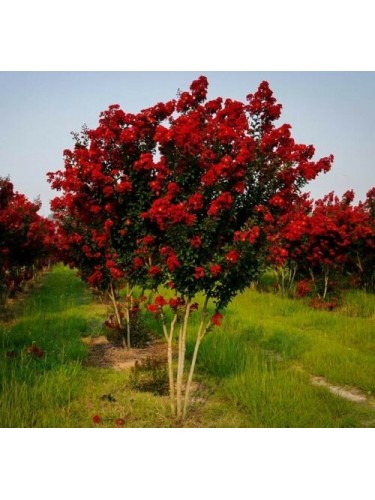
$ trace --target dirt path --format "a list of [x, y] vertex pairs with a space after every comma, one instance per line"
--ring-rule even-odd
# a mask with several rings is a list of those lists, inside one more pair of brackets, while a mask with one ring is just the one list
[[89, 346], [89, 353], [88, 358], [85, 364], [89, 366], [107, 368], [111, 368], [117, 371], [127, 370], [135, 366], [136, 361], [140, 362], [149, 357], [161, 359], [166, 357], [166, 346], [164, 340], [155, 340], [149, 343], [148, 347], [133, 349], [126, 349], [109, 341], [104, 335], [97, 337], [86, 337], [82, 339], [85, 344]]
[[328, 382], [324, 377], [320, 377], [312, 376], [311, 381], [313, 385], [326, 387], [330, 392], [343, 398], [350, 401], [357, 403], [363, 403], [369, 405], [375, 409], [375, 397], [368, 395], [364, 392], [357, 388], [348, 386], [344, 386], [334, 385]]

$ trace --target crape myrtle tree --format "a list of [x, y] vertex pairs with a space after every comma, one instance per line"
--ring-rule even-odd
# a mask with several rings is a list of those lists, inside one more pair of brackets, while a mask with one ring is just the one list
[[[127, 282], [130, 291], [135, 284], [154, 292], [154, 301], [147, 308], [160, 319], [167, 343], [171, 408], [172, 414], [180, 418], [186, 415], [194, 371], [200, 344], [206, 333], [221, 322], [222, 312], [234, 296], [256, 279], [264, 267], [269, 243], [265, 226], [290, 211], [299, 197], [300, 189], [320, 172], [329, 171], [333, 157], [313, 161], [314, 147], [295, 143], [289, 125], [276, 126], [274, 122], [280, 117], [281, 105], [277, 103], [267, 82], [262, 82], [255, 94], [249, 94], [245, 103], [227, 99], [207, 100], [208, 80], [202, 76], [191, 84], [189, 92], [178, 93], [177, 99], [162, 103], [134, 115], [124, 112], [115, 104], [102, 114], [98, 129], [92, 130], [84, 129], [81, 136], [77, 136], [74, 151], [65, 151], [65, 170], [48, 174], [52, 187], [63, 192], [62, 196], [53, 201], [52, 207], [67, 236], [67, 249], [74, 247], [75, 265], [84, 256], [85, 275], [89, 282], [113, 286], [116, 280]], [[186, 381], [185, 358], [187, 331], [192, 313], [199, 315], [192, 361]], [[195, 302], [197, 294], [203, 297], [201, 307]], [[172, 297], [163, 292], [167, 286], [174, 292]], [[173, 353], [177, 341], [177, 353]]]
[[[146, 171], [138, 165], [144, 154], [155, 154], [156, 148], [154, 137], [156, 128], [173, 110], [173, 103], [160, 103], [137, 114], [126, 113], [117, 105], [113, 105], [101, 114], [98, 127], [94, 129], [83, 128], [81, 134], [74, 134], [75, 142], [74, 150], [64, 150], [65, 169], [47, 174], [53, 189], [63, 192], [51, 202], [51, 208], [55, 218], [59, 224], [64, 261], [78, 268], [81, 275], [91, 286], [108, 294], [114, 306], [116, 327], [123, 333], [124, 346], [131, 347], [130, 322], [130, 314], [134, 304], [132, 292], [135, 282], [133, 278], [134, 270], [133, 255], [145, 230], [140, 213], [150, 207], [152, 191], [149, 186], [155, 174], [153, 171]], [[126, 297], [123, 305], [119, 303], [118, 290], [121, 286], [126, 286]], [[112, 320], [107, 322], [108, 327], [114, 325]]]
[[[305, 193], [288, 213], [279, 218], [276, 223], [268, 225], [269, 258], [281, 277], [281, 287], [284, 291], [284, 277], [298, 277], [297, 296], [313, 295], [319, 300], [313, 304], [331, 308], [336, 304], [331, 298], [344, 286], [347, 276], [351, 277], [351, 284], [361, 284], [370, 289], [374, 250], [375, 249], [374, 216], [371, 211], [372, 190], [368, 193], [366, 202], [353, 205], [354, 191], [348, 190], [340, 200], [333, 192], [316, 201], [310, 200]], [[291, 279], [288, 284], [289, 290], [292, 283]], [[277, 249], [282, 249], [281, 254]]]
[[55, 226], [53, 222], [37, 214], [41, 205], [39, 201], [30, 202], [24, 195], [17, 192], [8, 178], [0, 178], [0, 287], [2, 296], [11, 295], [21, 288], [25, 282], [35, 277], [36, 273], [50, 262], [55, 250]]
[[304, 244], [307, 239], [308, 227], [314, 201], [310, 198], [308, 193], [302, 193], [295, 201], [288, 211], [276, 218], [269, 218], [264, 227], [267, 234], [268, 248], [267, 260], [276, 277], [275, 290], [280, 291], [283, 295], [292, 291], [296, 278], [300, 278], [301, 274], [301, 263], [306, 257], [304, 250]]
[[313, 288], [321, 301], [325, 300], [329, 291], [339, 287], [343, 276], [349, 268], [356, 266], [357, 274], [363, 268], [362, 261], [367, 254], [373, 254], [374, 248], [374, 235], [369, 214], [364, 204], [353, 205], [354, 191], [348, 190], [340, 200], [332, 191], [321, 199], [316, 201], [307, 225], [306, 237], [302, 240], [300, 260], [301, 271], [310, 275]]
[[350, 249], [351, 255], [350, 265], [347, 269], [349, 273], [352, 272], [357, 279], [357, 283], [369, 291], [375, 291], [375, 186], [367, 192], [365, 201], [360, 203], [355, 209], [356, 213], [356, 220], [352, 226], [351, 237], [352, 244]]
[[[154, 199], [149, 209], [141, 214], [149, 231], [139, 248], [134, 263], [147, 286], [157, 290], [162, 283], [174, 289], [174, 296], [168, 300], [161, 294], [156, 293], [155, 301], [147, 307], [160, 318], [168, 346], [169, 381], [172, 413], [179, 417], [185, 417], [189, 402], [191, 385], [200, 344], [205, 334], [214, 326], [220, 324], [223, 310], [235, 295], [257, 278], [265, 266], [268, 243], [265, 226], [290, 211], [299, 197], [300, 189], [320, 172], [330, 170], [333, 156], [313, 162], [314, 147], [296, 143], [291, 136], [290, 125], [275, 126], [274, 122], [280, 117], [281, 105], [277, 104], [267, 82], [262, 82], [255, 94], [248, 94], [246, 103], [221, 98], [207, 101], [207, 78], [201, 77], [192, 83], [189, 92], [180, 93], [175, 106], [175, 112], [166, 123], [158, 125], [154, 138], [158, 146], [158, 156], [148, 153], [142, 154], [140, 160], [144, 172], [154, 171], [157, 175], [150, 186]], [[194, 298], [200, 293], [203, 297], [195, 340], [195, 347], [184, 391], [184, 372], [187, 329], [192, 312], [198, 308]], [[178, 336], [177, 373], [174, 373], [173, 354], [174, 338]], [[212, 317], [209, 313], [209, 303], [216, 309]]]

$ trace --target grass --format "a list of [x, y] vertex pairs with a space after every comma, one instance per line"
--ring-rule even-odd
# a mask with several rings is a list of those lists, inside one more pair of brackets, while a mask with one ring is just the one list
[[[102, 327], [107, 307], [94, 302], [84, 286], [72, 271], [62, 266], [56, 266], [30, 293], [17, 304], [10, 319], [8, 310], [5, 321], [0, 322], [0, 427], [93, 427], [93, 415], [100, 415], [102, 419], [101, 427], [114, 427], [116, 418], [124, 418], [128, 427], [173, 427], [177, 424], [169, 418], [169, 399], [131, 389], [130, 372], [119, 373], [109, 369], [87, 367], [83, 362], [87, 355], [87, 348], [82, 341], [82, 336], [103, 334]], [[242, 415], [228, 415], [226, 403], [217, 398], [212, 402], [208, 402], [206, 408], [207, 416], [192, 414], [187, 426], [198, 426], [237, 427], [243, 424]], [[46, 353], [38, 359], [27, 352], [27, 348], [34, 343]], [[109, 393], [112, 397], [110, 401], [107, 397]], [[9, 357], [13, 353], [17, 357]]]
[[[0, 324], [1, 365], [0, 374], [0, 426], [5, 427], [51, 427], [62, 426], [61, 413], [66, 413], [72, 400], [79, 395], [82, 385], [83, 366], [82, 361], [88, 352], [81, 340], [82, 336], [100, 327], [102, 321], [103, 307], [92, 304], [90, 296], [82, 283], [64, 267], [60, 266], [46, 276], [40, 285], [13, 310], [13, 318], [10, 324]], [[34, 344], [45, 351], [44, 357], [38, 358], [27, 353], [27, 347]], [[12, 352], [15, 357], [9, 357]]]
[[[313, 310], [301, 301], [292, 300], [270, 293], [259, 293], [249, 289], [234, 300], [226, 314], [221, 329], [208, 335], [203, 341], [199, 358], [199, 370], [221, 381], [220, 392], [231, 400], [232, 404], [246, 412], [249, 426], [260, 427], [350, 427], [373, 426], [375, 422], [374, 408], [365, 407], [343, 399], [322, 387], [316, 387], [311, 384], [311, 376], [324, 376], [329, 383], [358, 388], [374, 399], [375, 390], [375, 297], [358, 291], [349, 292], [341, 309], [331, 312]], [[193, 347], [192, 339], [188, 348], [191, 354]]]
[[[202, 343], [197, 365], [195, 400], [184, 426], [191, 427], [358, 427], [373, 426], [375, 422], [375, 408], [342, 399], [325, 388], [311, 385], [311, 376], [323, 376], [332, 384], [357, 387], [373, 398], [375, 391], [375, 297], [357, 291], [348, 293], [341, 308], [334, 312], [315, 311], [304, 303], [275, 295], [248, 290], [234, 300], [225, 315], [223, 325], [209, 333]], [[83, 336], [101, 334], [107, 307], [96, 303], [72, 271], [62, 266], [56, 266], [13, 310], [13, 318], [0, 322], [0, 427], [91, 427], [93, 415], [101, 415], [100, 427], [114, 427], [116, 418], [124, 419], [127, 427], [171, 427], [182, 425], [169, 417], [168, 397], [132, 389], [130, 373], [86, 366], [87, 347], [81, 340]], [[46, 353], [39, 358], [29, 354], [26, 348], [34, 343]], [[148, 314], [146, 323], [149, 328], [160, 334], [156, 322]], [[193, 340], [190, 334], [188, 346], [188, 357], [192, 354]]]

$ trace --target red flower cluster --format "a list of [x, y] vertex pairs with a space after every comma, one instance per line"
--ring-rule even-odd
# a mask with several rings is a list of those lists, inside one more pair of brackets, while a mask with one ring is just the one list
[[160, 307], [162, 307], [168, 304], [167, 303], [167, 302], [164, 297], [159, 295], [155, 299], [155, 304]]
[[200, 236], [196, 235], [190, 239], [190, 243], [192, 247], [196, 249], [200, 248], [202, 244], [202, 240], [201, 240]]
[[205, 271], [203, 267], [199, 266], [197, 266], [193, 275], [195, 280], [197, 280], [204, 277], [205, 275]]
[[219, 196], [212, 202], [208, 211], [208, 215], [215, 217], [217, 217], [224, 211], [230, 210], [233, 204], [233, 199], [230, 193], [226, 192], [224, 192]]
[[175, 310], [180, 307], [184, 307], [185, 305], [185, 300], [180, 297], [175, 297], [177, 298], [170, 298], [169, 300], [169, 304], [170, 308]]
[[220, 276], [220, 275], [222, 271], [222, 266], [218, 264], [215, 264], [210, 267], [210, 269], [211, 275], [216, 278], [216, 277]]
[[311, 293], [312, 289], [312, 285], [310, 280], [305, 280], [298, 281], [296, 289], [297, 295], [298, 297], [302, 298]]
[[221, 313], [217, 312], [212, 316], [211, 321], [215, 326], [220, 326], [223, 318], [223, 315]]
[[237, 263], [240, 257], [240, 256], [239, 252], [235, 250], [231, 250], [225, 257], [227, 262], [233, 265]]

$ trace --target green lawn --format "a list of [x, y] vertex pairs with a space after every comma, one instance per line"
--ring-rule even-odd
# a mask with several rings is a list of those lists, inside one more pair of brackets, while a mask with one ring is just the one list
[[[322, 312], [311, 309], [302, 302], [249, 290], [234, 300], [226, 313], [222, 327], [210, 332], [202, 343], [196, 380], [200, 383], [193, 405], [184, 426], [200, 427], [372, 427], [375, 423], [375, 408], [368, 404], [353, 403], [331, 393], [327, 388], [312, 385], [311, 376], [323, 376], [329, 383], [355, 387], [368, 394], [370, 404], [375, 394], [375, 297], [359, 292], [349, 292], [341, 309], [333, 312]], [[59, 265], [43, 277], [40, 283], [15, 306], [12, 320], [0, 321], [0, 427], [93, 427], [92, 417], [99, 414], [102, 419], [100, 426], [113, 427], [116, 418], [123, 418], [127, 427], [171, 427], [182, 425], [170, 420], [168, 397], [132, 390], [129, 372], [116, 372], [110, 369], [87, 367], [83, 363], [87, 355], [87, 348], [81, 340], [83, 336], [101, 334], [107, 306], [95, 303], [73, 271]], [[33, 343], [46, 352], [40, 359], [26, 351]], [[155, 323], [148, 317], [145, 324], [155, 331]], [[114, 402], [102, 397], [109, 394], [113, 396]], [[188, 354], [192, 353], [192, 340], [188, 346]]]

